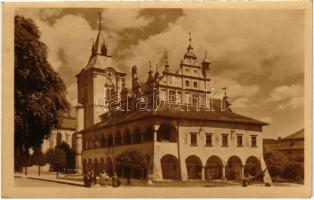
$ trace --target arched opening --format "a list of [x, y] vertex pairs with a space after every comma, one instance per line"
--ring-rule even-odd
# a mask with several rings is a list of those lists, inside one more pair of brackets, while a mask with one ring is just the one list
[[114, 175], [113, 174], [113, 166], [112, 159], [109, 157], [107, 157], [105, 165], [106, 167], [105, 166], [106, 170], [106, 173], [110, 176]]
[[111, 133], [109, 133], [107, 137], [107, 143], [106, 141], [107, 147], [112, 147], [113, 145], [113, 137]]
[[127, 145], [131, 144], [131, 136], [130, 131], [131, 130], [127, 129], [124, 134], [124, 144]]
[[115, 135], [115, 146], [117, 146], [121, 145], [121, 133], [119, 130]]
[[101, 134], [100, 137], [100, 145], [101, 147], [105, 147], [105, 142], [106, 144], [105, 139], [105, 138], [103, 134]]
[[73, 133], [71, 137], [72, 137], [71, 139], [72, 145], [71, 143], [71, 148], [75, 150], [76, 148], [76, 133]]
[[93, 149], [94, 147], [93, 138], [91, 135], [89, 138], [89, 143], [88, 141], [89, 145], [88, 143], [88, 149]]
[[62, 142], [62, 135], [59, 131], [57, 134], [57, 145], [60, 145]]
[[92, 171], [93, 169], [93, 164], [91, 159], [88, 159], [88, 165], [87, 169], [88, 167], [88, 171]]
[[151, 126], [147, 126], [149, 127], [146, 127], [144, 134], [144, 142], [152, 142], [153, 140], [154, 134], [153, 127]]
[[213, 156], [209, 157], [206, 163], [205, 174], [205, 179], [208, 180], [217, 179], [221, 179], [222, 177], [223, 164], [220, 158], [216, 156]]
[[164, 156], [161, 159], [161, 160], [162, 178], [165, 179], [175, 180], [179, 180], [180, 178], [180, 171], [179, 162], [177, 158], [174, 156], [169, 154]]
[[95, 148], [99, 148], [100, 146], [100, 141], [98, 135], [95, 135], [94, 140], [94, 144]]
[[202, 165], [201, 161], [197, 156], [193, 155], [191, 156], [189, 156], [186, 160], [186, 164], [188, 175], [188, 179], [201, 179], [202, 177]]
[[105, 163], [104, 158], [100, 158], [100, 165], [99, 163], [100, 170], [101, 172], [105, 170]]
[[83, 159], [83, 164], [82, 162], [83, 167], [82, 165], [83, 169], [83, 174], [86, 174], [87, 172], [87, 164], [86, 159]]
[[246, 161], [246, 163], [244, 167], [244, 172], [245, 176], [249, 176], [253, 177], [258, 178], [258, 177], [261, 173], [261, 165], [259, 160], [254, 156], [250, 156]]
[[95, 158], [94, 161], [94, 173], [97, 175], [99, 175], [100, 171], [99, 162], [98, 164], [98, 159]]
[[141, 131], [139, 127], [136, 127], [133, 134], [133, 144], [137, 144], [141, 143], [142, 138], [141, 137]]
[[88, 144], [87, 137], [83, 137], [83, 149], [86, 150], [88, 149]]
[[167, 124], [161, 124], [159, 128], [157, 134], [157, 141], [162, 142], [162, 141], [171, 142], [177, 142], [177, 132], [175, 127], [171, 125]]
[[241, 179], [242, 175], [242, 163], [240, 158], [236, 156], [231, 156], [233, 157], [230, 157], [227, 163], [225, 171], [226, 177], [229, 180], [237, 180]]

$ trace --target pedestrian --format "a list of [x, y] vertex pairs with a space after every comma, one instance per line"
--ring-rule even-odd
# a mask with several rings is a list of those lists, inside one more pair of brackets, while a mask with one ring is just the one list
[[85, 188], [86, 187], [88, 187], [88, 176], [86, 172], [85, 171], [83, 178]]
[[114, 173], [114, 175], [112, 177], [112, 187], [115, 187], [113, 188], [118, 187], [120, 186], [120, 181], [116, 173]]

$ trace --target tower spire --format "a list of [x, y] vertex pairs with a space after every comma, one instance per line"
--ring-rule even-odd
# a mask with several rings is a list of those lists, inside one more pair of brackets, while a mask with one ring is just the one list
[[102, 26], [102, 19], [101, 12], [99, 12], [98, 14], [98, 18], [99, 32], [101, 30]]
[[190, 31], [189, 33], [189, 44], [191, 45], [192, 40], [191, 33]]
[[107, 56], [108, 50], [106, 44], [106, 43], [102, 34], [102, 19], [101, 12], [99, 12], [98, 15], [98, 32], [94, 46], [92, 54], [95, 55], [100, 55]]

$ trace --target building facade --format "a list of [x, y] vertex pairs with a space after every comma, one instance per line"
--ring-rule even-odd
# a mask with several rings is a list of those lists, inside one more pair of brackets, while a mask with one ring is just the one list
[[304, 161], [304, 129], [302, 129], [286, 137], [282, 138], [280, 137], [276, 140], [269, 140], [264, 144], [265, 152], [272, 150], [275, 150], [283, 153], [287, 158], [290, 162], [296, 162], [303, 163]]
[[76, 120], [74, 117], [68, 116], [63, 116], [61, 126], [56, 129], [54, 129], [48, 138], [44, 140], [42, 146], [41, 145], [41, 150], [44, 154], [48, 149], [52, 149], [63, 142], [67, 143], [71, 148], [76, 149], [76, 140], [75, 136], [76, 126]]
[[[78, 87], [78, 100], [80, 104], [77, 108], [78, 117], [77, 130], [77, 159], [81, 161], [77, 167], [83, 171], [93, 170], [97, 173], [104, 169], [111, 176], [115, 171], [115, 157], [128, 150], [135, 149], [141, 151], [147, 160], [149, 170], [139, 173], [150, 175], [154, 181], [171, 180], [197, 180], [226, 179], [234, 180], [241, 179], [246, 173], [256, 177], [267, 168], [263, 159], [262, 128], [267, 124], [232, 112], [226, 92], [222, 97], [212, 98], [209, 74], [210, 64], [205, 57], [200, 63], [194, 53], [191, 37], [186, 51], [177, 71], [173, 70], [166, 57], [162, 71], [153, 72], [149, 63], [148, 65], [149, 70], [145, 84], [138, 81], [137, 66], [133, 66], [131, 71], [132, 81], [131, 88], [127, 88], [125, 83], [126, 73], [122, 72], [114, 63], [108, 53], [108, 49], [104, 40], [100, 40], [102, 34], [101, 21], [96, 41], [92, 46], [92, 52], [87, 66], [77, 75]], [[99, 105], [95, 98], [99, 93], [103, 95], [103, 104]], [[115, 106], [111, 106], [114, 100]], [[104, 110], [96, 109], [100, 107]]]

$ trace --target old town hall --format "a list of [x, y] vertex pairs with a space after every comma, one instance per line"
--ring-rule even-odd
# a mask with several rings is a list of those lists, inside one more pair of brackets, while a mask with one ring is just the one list
[[[219, 99], [207, 98], [211, 92], [204, 94], [205, 91], [210, 91], [210, 81], [209, 71], [211, 66], [206, 57], [199, 62], [194, 52], [191, 37], [187, 45], [186, 52], [179, 63], [179, 70], [175, 71], [165, 56], [164, 66], [158, 66], [163, 70], [153, 72], [149, 63], [146, 67], [149, 71], [144, 82], [139, 81], [137, 63], [127, 71], [122, 71], [115, 63], [109, 53], [100, 22], [97, 37], [91, 48], [91, 54], [87, 65], [77, 74], [78, 96], [76, 137], [77, 169], [83, 172], [87, 170], [93, 170], [97, 173], [103, 170], [112, 175], [115, 170], [115, 156], [128, 150], [133, 149], [140, 150], [145, 156], [149, 165], [145, 172], [134, 172], [134, 176], [141, 174], [140, 176], [151, 177], [153, 181], [174, 180], [180, 180], [184, 181], [197, 179], [201, 180], [224, 179], [234, 180], [241, 179], [246, 172], [252, 176], [257, 176], [267, 170], [263, 159], [262, 140], [262, 130], [266, 123], [234, 113], [230, 108], [226, 95]], [[112, 99], [117, 100], [121, 109], [111, 109], [110, 104]], [[126, 81], [129, 71], [131, 75], [131, 87], [126, 87]], [[146, 101], [146, 109], [138, 109], [137, 104]], [[162, 109], [155, 109], [155, 105], [162, 106]]]

